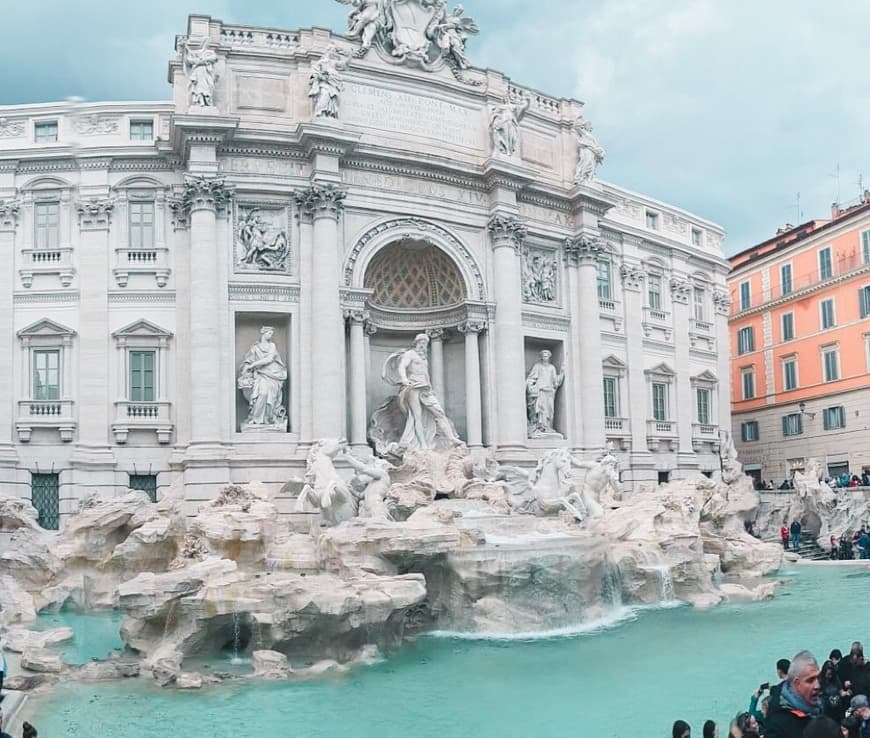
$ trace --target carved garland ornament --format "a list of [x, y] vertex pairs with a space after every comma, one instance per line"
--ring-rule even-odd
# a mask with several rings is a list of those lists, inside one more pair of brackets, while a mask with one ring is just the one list
[[[401, 218], [384, 222], [372, 228], [360, 237], [350, 252], [345, 263], [344, 278], [346, 286], [353, 286], [354, 273], [360, 256], [373, 239], [383, 234], [395, 232], [395, 240], [406, 238], [418, 238], [438, 246], [439, 240], [448, 244], [455, 254], [459, 256], [471, 274], [478, 293], [477, 299], [485, 300], [486, 290], [482, 274], [474, 258], [462, 242], [447, 230], [438, 225], [419, 218]], [[430, 241], [426, 236], [427, 232], [433, 234], [436, 240]]]

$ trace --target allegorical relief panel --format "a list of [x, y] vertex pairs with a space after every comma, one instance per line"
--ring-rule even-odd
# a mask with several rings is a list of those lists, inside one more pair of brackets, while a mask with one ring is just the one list
[[290, 273], [290, 245], [287, 208], [279, 206], [261, 206], [250, 204], [239, 204], [236, 216], [236, 270], [241, 271]]
[[532, 303], [554, 305], [558, 303], [558, 262], [555, 252], [551, 250], [529, 248], [524, 251], [522, 266], [523, 294], [524, 303]]

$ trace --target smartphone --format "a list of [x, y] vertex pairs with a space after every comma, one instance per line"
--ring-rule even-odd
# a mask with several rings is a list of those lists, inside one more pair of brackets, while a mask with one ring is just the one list
[[770, 687], [770, 683], [764, 683], [760, 685], [759, 690], [760, 691], [764, 691], [769, 689]]

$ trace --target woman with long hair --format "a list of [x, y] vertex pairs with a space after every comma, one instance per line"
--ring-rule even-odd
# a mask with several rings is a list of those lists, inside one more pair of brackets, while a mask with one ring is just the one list
[[674, 722], [672, 729], [672, 738], [690, 738], [691, 734], [691, 727], [684, 721], [678, 720]]
[[716, 723], [712, 720], [708, 720], [703, 724], [702, 734], [702, 738], [719, 738], [718, 729]]
[[832, 660], [826, 660], [819, 673], [820, 698], [823, 714], [838, 722], [844, 718], [848, 701], [849, 691], [844, 689], [843, 685], [838, 676], [836, 667]]

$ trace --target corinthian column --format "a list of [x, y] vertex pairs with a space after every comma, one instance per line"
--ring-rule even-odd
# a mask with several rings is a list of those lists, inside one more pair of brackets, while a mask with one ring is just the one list
[[190, 370], [191, 444], [219, 444], [226, 432], [223, 427], [219, 397], [224, 388], [221, 375], [219, 271], [218, 263], [219, 255], [216, 247], [217, 225], [217, 212], [227, 208], [232, 192], [222, 177], [189, 176], [185, 179], [184, 202], [189, 211], [190, 253]]
[[444, 352], [443, 354], [444, 336], [444, 329], [431, 329], [426, 331], [430, 341], [430, 378], [433, 390], [436, 395], [443, 403], [445, 396]]
[[313, 328], [310, 338], [311, 353], [312, 439], [345, 436], [345, 379], [343, 355], [344, 330], [339, 292], [339, 255], [340, 251], [338, 221], [346, 193], [332, 185], [316, 184], [295, 194], [301, 210], [313, 219], [313, 238], [310, 300]]
[[604, 245], [593, 236], [583, 234], [567, 240], [564, 247], [566, 258], [577, 270], [577, 293], [571, 296], [572, 323], [579, 322], [582, 345], [575, 348], [574, 356], [579, 366], [579, 404], [582, 417], [582, 429], [581, 446], [583, 450], [597, 452], [603, 449], [605, 442], [603, 390], [602, 355], [597, 282], [597, 261], [604, 252]]
[[482, 446], [482, 417], [480, 371], [479, 334], [485, 329], [485, 322], [471, 320], [459, 326], [459, 331], [465, 335], [465, 377], [467, 445], [472, 448]]
[[511, 216], [495, 215], [490, 221], [488, 226], [493, 250], [494, 274], [494, 295], [496, 303], [495, 324], [495, 346], [497, 418], [496, 428], [497, 446], [500, 451], [513, 451], [523, 449], [526, 444], [526, 424], [524, 382], [525, 369], [522, 324], [522, 301], [520, 251], [528, 229], [519, 220]]
[[366, 408], [366, 360], [365, 325], [369, 316], [365, 310], [346, 310], [345, 314], [350, 326], [350, 389], [350, 442], [353, 447], [366, 448], [367, 413]]

